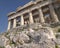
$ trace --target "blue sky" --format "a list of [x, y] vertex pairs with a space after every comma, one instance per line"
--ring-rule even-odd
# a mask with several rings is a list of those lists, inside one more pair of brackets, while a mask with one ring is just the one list
[[7, 14], [10, 12], [15, 11], [18, 6], [22, 6], [31, 0], [0, 0], [0, 32], [5, 32], [7, 29], [8, 23], [8, 19]]

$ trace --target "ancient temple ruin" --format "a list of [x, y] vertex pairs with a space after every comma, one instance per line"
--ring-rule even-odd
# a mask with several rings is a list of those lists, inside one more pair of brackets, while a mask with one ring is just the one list
[[29, 2], [28, 3], [21, 7], [21, 6], [17, 8], [16, 12], [13, 11], [13, 12], [8, 13], [8, 30], [12, 28], [14, 28], [20, 26], [21, 26], [27, 23], [31, 24], [36, 23], [48, 23], [59, 22], [60, 19], [59, 18], [58, 14], [56, 12], [55, 8], [60, 8], [57, 6], [58, 7], [54, 6], [54, 2], [55, 4], [56, 0], [33, 0]]

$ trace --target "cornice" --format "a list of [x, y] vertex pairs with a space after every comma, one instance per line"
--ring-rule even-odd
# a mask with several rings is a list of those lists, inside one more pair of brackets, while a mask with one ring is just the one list
[[10, 12], [10, 14], [9, 12], [7, 16], [9, 16], [16, 13], [17, 12]]

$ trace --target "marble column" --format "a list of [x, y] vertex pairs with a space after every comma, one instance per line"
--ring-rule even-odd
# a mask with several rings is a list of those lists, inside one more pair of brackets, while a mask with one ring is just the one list
[[21, 25], [24, 25], [24, 19], [22, 14], [21, 17]]
[[41, 8], [38, 9], [39, 13], [40, 22], [43, 23], [45, 22], [44, 17], [42, 16], [44, 16]]
[[11, 21], [9, 19], [8, 24], [8, 29], [6, 30], [9, 30], [11, 25]]
[[32, 14], [32, 12], [29, 12], [29, 20], [30, 24], [33, 24], [34, 22]]
[[54, 22], [59, 22], [57, 15], [55, 12], [55, 11], [52, 5], [50, 3], [49, 7], [51, 15], [52, 18]]
[[16, 18], [14, 18], [13, 24], [13, 28], [17, 27], [16, 26]]

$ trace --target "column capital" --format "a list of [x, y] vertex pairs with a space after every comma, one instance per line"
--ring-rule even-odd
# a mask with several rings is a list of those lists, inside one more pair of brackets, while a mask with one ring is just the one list
[[32, 12], [31, 11], [31, 9], [28, 9], [28, 13]]

